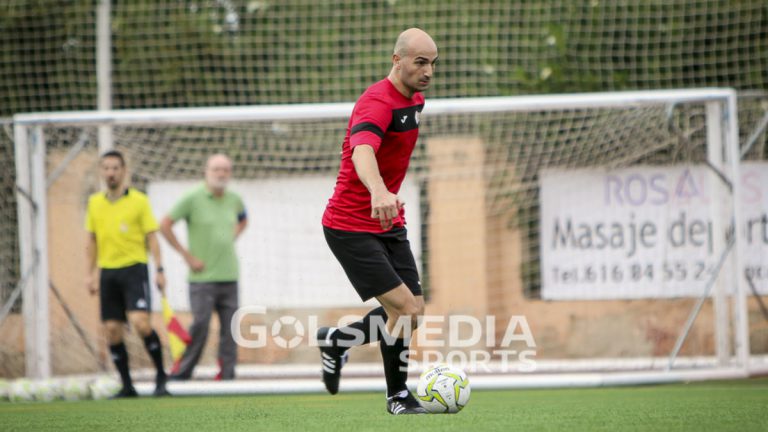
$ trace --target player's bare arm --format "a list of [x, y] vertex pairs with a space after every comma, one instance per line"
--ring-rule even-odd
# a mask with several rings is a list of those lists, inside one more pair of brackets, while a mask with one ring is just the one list
[[97, 278], [98, 271], [97, 270], [97, 247], [96, 238], [94, 233], [88, 232], [86, 242], [86, 259], [85, 282], [86, 288], [91, 295], [96, 295], [98, 291]]
[[204, 262], [194, 256], [180, 243], [173, 230], [174, 221], [169, 217], [167, 216], [163, 218], [160, 224], [160, 231], [165, 239], [171, 246], [175, 250], [180, 254], [193, 272], [201, 272], [205, 267]]
[[398, 214], [404, 203], [398, 196], [390, 192], [386, 187], [380, 174], [374, 150], [370, 145], [357, 145], [353, 151], [352, 160], [355, 167], [356, 173], [371, 195], [371, 206], [372, 210], [371, 217], [380, 221], [382, 229], [389, 230], [392, 226], [393, 220]]
[[240, 234], [244, 231], [248, 224], [248, 220], [249, 219], [245, 218], [238, 222], [238, 223], [235, 228], [235, 232], [234, 237], [235, 239], [239, 238]]
[[159, 290], [164, 294], [165, 282], [166, 284], [165, 276], [163, 271], [161, 271], [162, 267], [162, 261], [159, 244], [157, 237], [155, 232], [151, 232], [146, 235], [147, 243], [149, 250], [152, 255], [155, 266], [157, 270], [156, 273], [155, 282]]

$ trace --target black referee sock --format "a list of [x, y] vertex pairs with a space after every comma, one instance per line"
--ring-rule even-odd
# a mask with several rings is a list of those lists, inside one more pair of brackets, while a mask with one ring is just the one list
[[165, 378], [165, 374], [162, 357], [162, 349], [160, 341], [158, 335], [154, 330], [147, 336], [143, 338], [146, 349], [152, 359], [155, 366], [157, 370], [157, 379]]
[[384, 337], [380, 342], [380, 349], [382, 356], [387, 387], [387, 396], [391, 397], [408, 388], [406, 384], [407, 379], [409, 339], [399, 338], [389, 341]]
[[132, 380], [130, 374], [129, 367], [128, 354], [125, 346], [123, 342], [111, 345], [109, 347], [112, 359], [121, 377], [123, 387], [127, 389], [132, 387]]
[[[379, 307], [372, 310], [364, 317], [360, 320], [352, 323], [345, 327], [339, 328], [329, 336], [334, 345], [344, 351], [352, 346], [365, 345], [373, 341], [381, 340], [381, 332], [387, 321], [387, 315], [383, 307]], [[370, 327], [373, 322], [373, 329]]]

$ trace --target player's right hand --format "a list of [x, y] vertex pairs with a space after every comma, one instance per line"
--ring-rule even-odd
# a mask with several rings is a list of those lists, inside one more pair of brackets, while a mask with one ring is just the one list
[[189, 256], [186, 260], [189, 267], [195, 274], [204, 270], [205, 266], [204, 262], [197, 258], [191, 255], [189, 255]]
[[91, 275], [87, 275], [85, 279], [85, 284], [86, 288], [88, 291], [92, 296], [97, 294], [98, 293], [98, 289], [95, 278]]
[[382, 191], [384, 192], [371, 194], [371, 204], [372, 210], [371, 217], [379, 220], [382, 230], [389, 230], [393, 224], [393, 219], [399, 215], [399, 211], [405, 203], [397, 196], [387, 190]]
[[162, 295], [165, 295], [165, 290], [166, 282], [165, 275], [161, 272], [157, 272], [155, 278], [155, 282], [158, 289]]

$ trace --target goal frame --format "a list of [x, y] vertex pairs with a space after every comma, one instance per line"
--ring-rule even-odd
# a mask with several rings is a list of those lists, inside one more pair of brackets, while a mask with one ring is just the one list
[[[349, 117], [354, 103], [330, 103], [326, 104], [295, 104], [222, 107], [82, 111], [16, 114], [13, 118], [17, 185], [16, 189], [21, 277], [18, 289], [22, 289], [26, 375], [31, 378], [48, 378], [51, 374], [48, 289], [47, 187], [45, 125], [110, 127], [124, 125], [154, 125], [230, 123], [253, 121], [274, 121], [294, 119], [325, 119]], [[740, 178], [740, 155], [736, 90], [729, 88], [700, 88], [692, 89], [640, 91], [449, 99], [429, 99], [423, 115], [427, 116], [453, 113], [516, 112], [617, 107], [661, 103], [671, 106], [682, 103], [703, 103], [706, 107], [707, 143], [707, 162], [733, 179]], [[737, 269], [741, 269], [745, 232], [736, 228], [735, 242], [728, 258], [731, 270], [726, 281], [734, 286], [732, 311], [722, 282], [714, 285], [712, 294], [715, 316], [716, 357], [718, 366], [748, 376], [750, 357], [746, 282]], [[741, 221], [742, 211], [740, 199], [730, 199], [734, 220]], [[733, 197], [742, 196], [740, 181], [731, 181]], [[732, 326], [734, 333], [733, 359], [731, 353], [729, 330]], [[660, 370], [656, 379], [670, 379]], [[721, 220], [715, 223], [729, 224]]]

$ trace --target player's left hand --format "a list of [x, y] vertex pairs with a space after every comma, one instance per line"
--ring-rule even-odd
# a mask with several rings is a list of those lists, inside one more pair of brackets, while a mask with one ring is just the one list
[[158, 289], [163, 295], [164, 293], [166, 282], [165, 275], [162, 273], [156, 273], [155, 278], [155, 282]]

